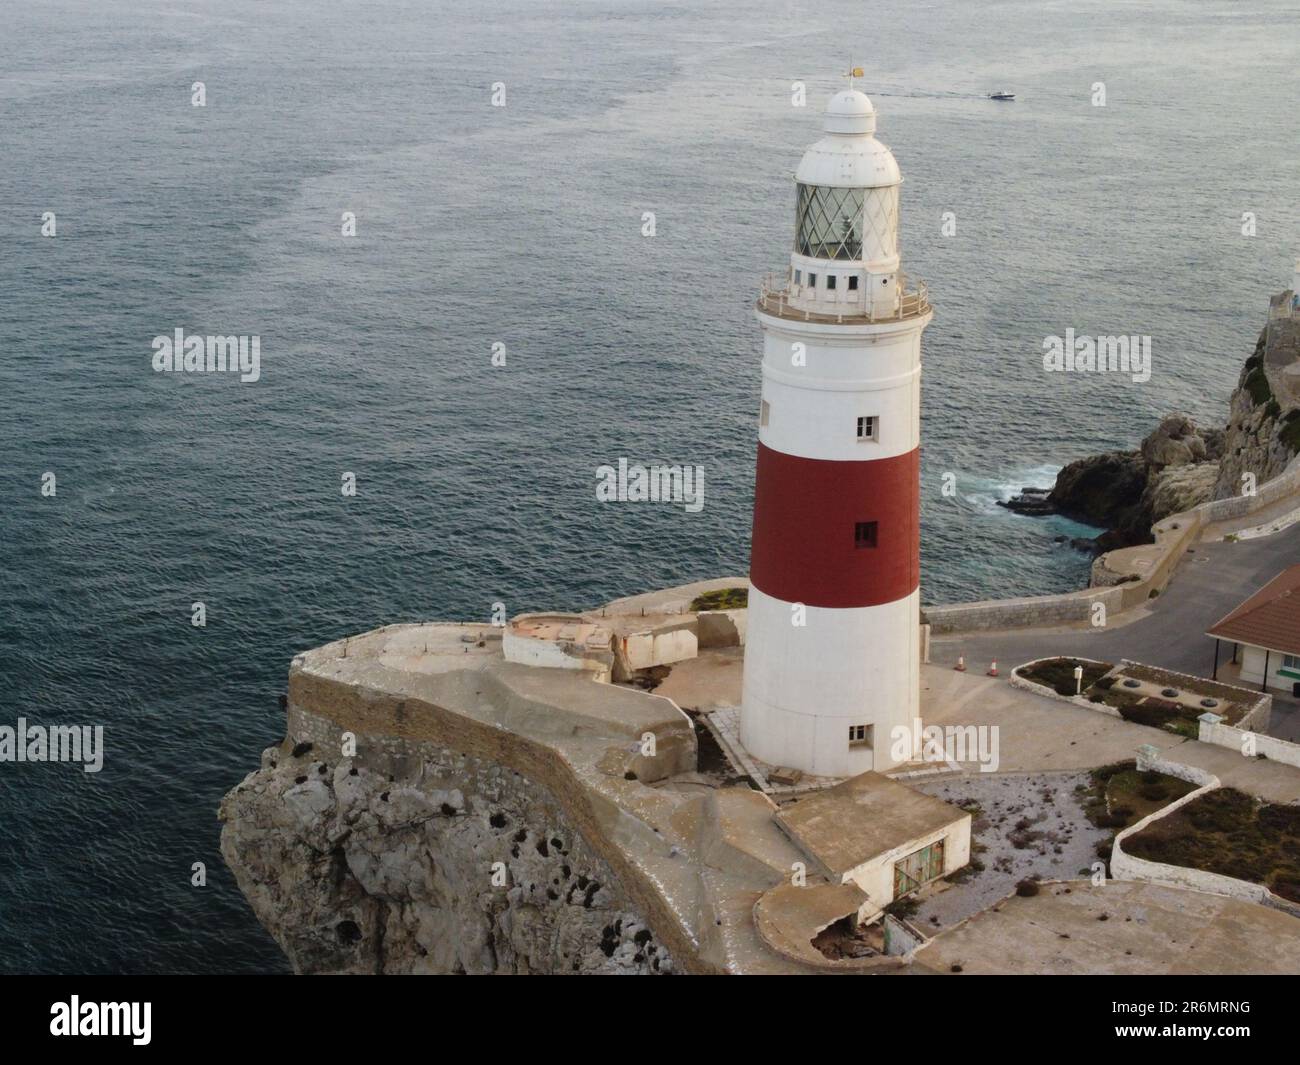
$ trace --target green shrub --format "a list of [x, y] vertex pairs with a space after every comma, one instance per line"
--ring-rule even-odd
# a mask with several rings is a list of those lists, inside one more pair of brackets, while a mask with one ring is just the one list
[[703, 593], [695, 598], [691, 603], [689, 608], [691, 612], [747, 608], [748, 588], [732, 587]]

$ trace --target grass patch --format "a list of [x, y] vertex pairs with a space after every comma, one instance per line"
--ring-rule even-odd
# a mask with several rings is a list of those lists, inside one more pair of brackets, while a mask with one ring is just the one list
[[737, 609], [747, 607], [748, 595], [748, 589], [741, 587], [732, 587], [703, 593], [692, 600], [689, 608], [690, 612]]
[[1264, 885], [1281, 897], [1300, 903], [1300, 807], [1265, 804], [1234, 789], [1222, 788], [1210, 792], [1155, 822], [1125, 842], [1126, 851], [1138, 858], [1205, 871]]
[[1090, 782], [1080, 796], [1085, 815], [1094, 826], [1111, 830], [1111, 835], [1097, 844], [1096, 851], [1101, 860], [1109, 862], [1115, 835], [1194, 789], [1195, 785], [1177, 778], [1154, 772], [1138, 772], [1135, 761], [1124, 761], [1096, 768], [1090, 772]]
[[1052, 658], [1018, 668], [1017, 672], [1022, 678], [1051, 688], [1058, 694], [1069, 697], [1076, 694], [1076, 682], [1073, 670], [1081, 665], [1083, 669], [1082, 687], [1085, 692], [1113, 668], [1111, 664], [1082, 661], [1074, 658]]

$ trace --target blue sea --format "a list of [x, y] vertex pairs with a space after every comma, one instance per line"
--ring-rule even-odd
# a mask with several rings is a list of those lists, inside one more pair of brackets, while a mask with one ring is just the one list
[[[266, 972], [286, 969], [220, 861], [216, 805], [284, 732], [277, 703], [293, 653], [383, 623], [591, 605], [640, 590], [747, 569], [761, 341], [751, 307], [761, 275], [785, 266], [793, 225], [792, 173], [803, 147], [820, 136], [820, 106], [854, 63], [902, 167], [904, 268], [927, 281], [938, 312], [923, 341], [923, 595], [927, 603], [1059, 591], [1085, 583], [1089, 559], [1053, 539], [1088, 529], [1009, 515], [995, 503], [1085, 453], [1133, 445], [1170, 409], [1215, 423], [1300, 243], [1296, 114], [1300, 18], [1293, 0], [769, 2], [654, 3], [629, 0], [496, 0], [492, 3], [0, 0], [0, 723], [103, 724], [107, 751], [98, 775], [67, 765], [0, 764], [0, 972]], [[706, 507], [597, 504], [595, 468], [622, 459], [704, 465]], [[1072, 327], [1080, 334], [1150, 334], [1152, 379], [1045, 374], [1041, 342]], [[153, 372], [151, 340], [174, 332], [260, 336], [261, 378]], [[792, 83], [807, 84], [809, 106], [792, 107]], [[192, 603], [206, 605], [207, 627], [191, 626]]]

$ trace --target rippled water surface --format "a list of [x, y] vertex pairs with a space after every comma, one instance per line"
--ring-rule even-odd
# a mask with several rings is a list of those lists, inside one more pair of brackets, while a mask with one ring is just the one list
[[[1081, 453], [1133, 443], [1169, 408], [1216, 420], [1299, 242], [1295, 116], [1300, 22], [1290, 2], [745, 2], [250, 3], [0, 2], [0, 382], [1, 720], [105, 725], [106, 767], [0, 764], [0, 969], [10, 971], [265, 971], [285, 968], [220, 862], [216, 804], [283, 732], [276, 703], [292, 653], [384, 622], [483, 616], [498, 599], [511, 609], [582, 607], [641, 589], [746, 569], [761, 344], [751, 305], [759, 276], [783, 265], [791, 234], [793, 168], [852, 53], [904, 172], [905, 268], [929, 281], [938, 314], [925, 336], [923, 597], [930, 602], [1063, 590], [1086, 579], [1087, 559], [1052, 540], [1079, 528], [1010, 516], [994, 503]], [[1152, 335], [1156, 370], [1149, 383], [1044, 375], [1041, 339], [1066, 330]], [[705, 465], [705, 510], [595, 503], [595, 467], [624, 457]], [[261, 381], [152, 373], [150, 340], [179, 326], [200, 333], [261, 335]], [[792, 81], [809, 83], [810, 108], [790, 106]], [[341, 212], [357, 213], [358, 236], [340, 237]], [[507, 107], [488, 106], [495, 81], [507, 84]], [[189, 885], [194, 862], [207, 864], [208, 887]], [[197, 600], [207, 604], [207, 628], [188, 624]], [[45, 211], [57, 214], [57, 238], [38, 232]], [[194, 81], [206, 83], [207, 107], [189, 105]], [[1244, 211], [1257, 215], [1257, 237], [1239, 235]], [[39, 495], [43, 472], [57, 474], [57, 496]], [[1019, 93], [1014, 105], [983, 98], [1000, 87]], [[339, 493], [344, 471], [357, 474], [356, 498]], [[1096, 81], [1106, 82], [1107, 107], [1088, 103]], [[957, 234], [941, 236], [942, 212], [956, 212]], [[657, 236], [641, 236], [643, 211], [655, 212]], [[490, 365], [493, 342], [506, 345], [507, 367]], [[957, 497], [941, 495], [943, 473], [957, 474]]]

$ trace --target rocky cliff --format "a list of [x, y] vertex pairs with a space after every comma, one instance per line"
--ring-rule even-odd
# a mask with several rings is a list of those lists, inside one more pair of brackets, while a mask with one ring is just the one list
[[306, 742], [290, 750], [289, 742], [264, 752], [261, 766], [225, 797], [221, 807], [223, 856], [257, 915], [300, 973], [668, 973], [674, 962], [643, 920], [628, 904], [613, 873], [566, 820], [553, 796], [515, 771], [446, 749], [431, 755], [423, 744], [401, 779], [369, 769], [349, 757], [328, 762]]
[[1170, 515], [1242, 491], [1244, 473], [1253, 473], [1259, 485], [1280, 473], [1300, 448], [1300, 406], [1289, 392], [1294, 368], [1300, 365], [1300, 351], [1288, 323], [1270, 323], [1243, 368], [1229, 404], [1229, 421], [1224, 429], [1201, 428], [1181, 413], [1168, 415], [1134, 450], [1109, 452], [1077, 460], [1061, 469], [1052, 488], [1027, 488], [1004, 506], [1029, 516], [1056, 513], [1108, 530], [1093, 544], [1098, 552], [1152, 541], [1150, 526]]
[[1279, 475], [1300, 448], [1300, 410], [1292, 394], [1293, 368], [1300, 364], [1300, 351], [1293, 322], [1276, 322], [1262, 334], [1253, 354], [1246, 362], [1231, 400], [1222, 458], [1211, 498], [1226, 498], [1242, 490], [1243, 474], [1253, 473], [1258, 484]]

